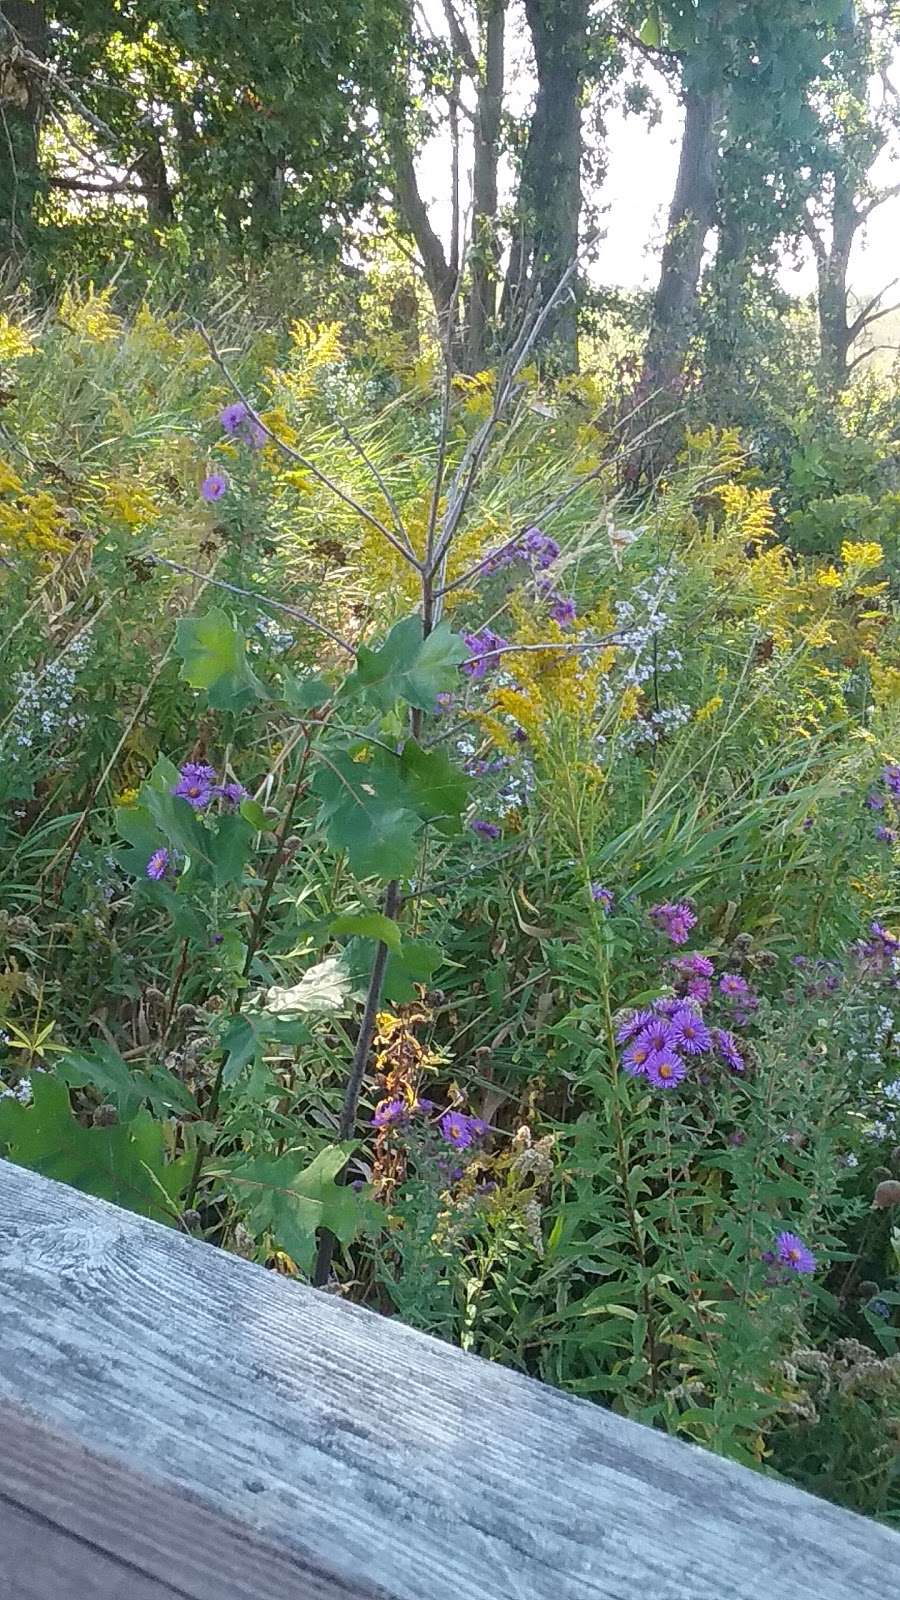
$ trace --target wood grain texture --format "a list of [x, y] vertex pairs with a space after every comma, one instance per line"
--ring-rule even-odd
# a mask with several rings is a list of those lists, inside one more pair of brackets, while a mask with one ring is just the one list
[[446, 1346], [395, 1323], [297, 1285], [152, 1223], [0, 1161], [0, 1395], [95, 1450], [123, 1458], [131, 1469], [188, 1489], [208, 1506], [286, 1542], [307, 1563], [402, 1600], [793, 1600], [883, 1600], [900, 1583], [900, 1536], [811, 1497]]
[[138, 1600], [383, 1600], [383, 1591], [348, 1584], [312, 1570], [286, 1545], [260, 1539], [243, 1524], [213, 1511], [184, 1489], [137, 1474], [124, 1462], [100, 1456], [59, 1433], [48, 1430], [18, 1408], [0, 1403], [0, 1595], [5, 1600]]

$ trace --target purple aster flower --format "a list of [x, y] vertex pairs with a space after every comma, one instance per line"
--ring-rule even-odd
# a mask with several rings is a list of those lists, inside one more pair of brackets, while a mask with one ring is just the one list
[[528, 742], [528, 736], [524, 729], [518, 726], [512, 730], [512, 737], [515, 742], [519, 744], [523, 744]]
[[460, 1112], [448, 1111], [440, 1119], [439, 1126], [442, 1137], [456, 1149], [466, 1149], [488, 1132], [487, 1123], [481, 1118], [466, 1115]]
[[225, 474], [218, 472], [213, 472], [204, 479], [200, 488], [201, 497], [208, 503], [216, 502], [225, 495], [229, 487], [229, 480]]
[[729, 1000], [744, 1000], [749, 993], [749, 984], [740, 974], [732, 973], [724, 973], [720, 979], [718, 986], [721, 993]]
[[651, 1052], [660, 1052], [671, 1046], [673, 1042], [673, 1032], [672, 1025], [666, 1017], [656, 1017], [638, 1036], [638, 1042], [646, 1046], [647, 1050]]
[[710, 980], [705, 977], [693, 977], [688, 980], [685, 989], [686, 995], [701, 1005], [705, 1005], [709, 1003], [712, 997], [712, 988]]
[[600, 904], [606, 912], [611, 912], [614, 905], [614, 897], [611, 891], [598, 883], [592, 883], [590, 889], [591, 899], [596, 903]]
[[722, 1029], [713, 1029], [711, 1036], [716, 1052], [719, 1056], [729, 1067], [734, 1072], [743, 1073], [745, 1069], [745, 1063], [744, 1058], [732, 1033]]
[[898, 834], [896, 830], [885, 825], [881, 825], [876, 829], [875, 836], [876, 840], [893, 846], [898, 840]]
[[645, 1009], [628, 1013], [618, 1022], [615, 1036], [618, 1043], [625, 1043], [644, 1028], [652, 1023], [655, 1019], [652, 1011]]
[[683, 997], [671, 996], [663, 996], [653, 1001], [652, 1008], [654, 1015], [669, 1018], [684, 1005]]
[[866, 797], [865, 803], [868, 808], [873, 811], [883, 811], [885, 804], [884, 797], [872, 790]]
[[774, 1252], [776, 1261], [795, 1273], [806, 1274], [814, 1273], [817, 1265], [815, 1256], [804, 1242], [792, 1232], [784, 1231], [777, 1235], [774, 1242]]
[[169, 791], [175, 796], [186, 799], [195, 810], [205, 809], [210, 803], [213, 797], [213, 788], [216, 777], [215, 769], [207, 765], [195, 763], [185, 763], [180, 770], [179, 780]]
[[690, 1055], [697, 1055], [706, 1053], [712, 1049], [712, 1040], [710, 1032], [701, 1019], [687, 1006], [673, 1013], [671, 1018], [672, 1034], [672, 1043], [676, 1049]]
[[407, 1120], [408, 1114], [408, 1107], [406, 1101], [401, 1098], [395, 1098], [382, 1101], [376, 1108], [375, 1112], [371, 1119], [371, 1125], [379, 1129], [395, 1126]]
[[577, 617], [576, 605], [573, 599], [556, 595], [552, 598], [549, 609], [550, 618], [562, 627], [568, 626], [575, 622]]
[[469, 826], [471, 830], [481, 837], [494, 841], [500, 838], [501, 830], [498, 825], [482, 818], [475, 818], [470, 821]]
[[686, 942], [690, 932], [696, 924], [697, 918], [691, 907], [685, 902], [675, 904], [663, 903], [650, 908], [649, 916], [655, 927], [679, 946]]
[[683, 955], [670, 958], [671, 964], [679, 975], [686, 978], [693, 977], [700, 977], [711, 978], [714, 973], [714, 964], [708, 957], [696, 952]]
[[525, 558], [529, 560], [534, 568], [539, 571], [546, 570], [560, 554], [560, 548], [556, 541], [546, 535], [538, 528], [533, 526], [527, 529], [522, 536], [519, 547]]
[[622, 1067], [630, 1076], [638, 1076], [646, 1073], [648, 1061], [653, 1053], [643, 1038], [639, 1037], [632, 1042], [624, 1052], [622, 1058]]
[[687, 1066], [673, 1050], [654, 1053], [647, 1064], [646, 1075], [654, 1087], [667, 1090], [676, 1087], [687, 1076]]
[[247, 797], [247, 791], [243, 785], [237, 782], [231, 782], [216, 786], [212, 793], [234, 807], [238, 805]]
[[224, 431], [229, 434], [236, 434], [247, 420], [249, 415], [247, 406], [243, 401], [236, 401], [227, 406], [220, 412], [219, 421]]
[[146, 869], [146, 876], [153, 881], [160, 881], [165, 875], [168, 869], [171, 857], [168, 849], [161, 847], [154, 852], [149, 858]]
[[892, 764], [885, 768], [881, 775], [882, 781], [893, 795], [900, 797], [900, 765]]
[[471, 659], [463, 664], [461, 670], [474, 680], [482, 680], [488, 671], [496, 668], [499, 663], [498, 650], [508, 647], [508, 641], [487, 626], [476, 633], [464, 633], [463, 639], [471, 654]]

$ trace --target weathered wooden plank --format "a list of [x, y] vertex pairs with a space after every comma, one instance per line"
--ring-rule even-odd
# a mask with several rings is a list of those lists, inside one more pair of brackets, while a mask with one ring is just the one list
[[161, 1600], [383, 1600], [383, 1591], [346, 1584], [309, 1568], [289, 1546], [260, 1539], [245, 1525], [213, 1511], [182, 1488], [137, 1474], [123, 1461], [106, 1458], [39, 1424], [18, 1408], [0, 1404], [0, 1597], [9, 1600]]
[[397, 1600], [749, 1600], [883, 1600], [900, 1577], [900, 1537], [882, 1527], [362, 1311], [0, 1162], [0, 1394], [93, 1449], [123, 1457], [134, 1471], [189, 1488], [208, 1505], [290, 1545], [310, 1567], [335, 1571], [351, 1583], [378, 1585]]

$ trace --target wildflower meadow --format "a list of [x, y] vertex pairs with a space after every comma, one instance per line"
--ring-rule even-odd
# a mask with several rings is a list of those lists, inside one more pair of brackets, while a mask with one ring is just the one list
[[[160, 20], [139, 47], [125, 23], [86, 73], [74, 22], [60, 31], [58, 81], [83, 86], [62, 120], [86, 142], [118, 137], [90, 236], [95, 169], [78, 207], [53, 123], [23, 251], [29, 264], [0, 296], [0, 1156], [872, 1516], [900, 1520], [900, 404], [886, 365], [836, 357], [812, 309], [749, 270], [740, 280], [744, 318], [724, 356], [723, 281], [701, 273], [701, 226], [689, 330], [673, 355], [679, 316], [584, 280], [569, 338], [582, 245], [531, 242], [529, 286], [492, 344], [477, 294], [500, 316], [500, 263], [525, 230], [477, 234], [472, 257], [438, 262], [415, 206], [375, 246], [365, 229], [340, 245], [339, 228], [411, 181], [399, 137], [367, 155], [355, 123], [338, 149], [328, 104], [295, 146], [276, 41], [235, 111], [224, 37], [163, 45]], [[700, 52], [737, 96], [743, 35], [684, 33], [689, 6], [620, 7], [578, 81], [585, 95], [648, 56], [670, 77]], [[748, 260], [771, 260], [753, 158], [800, 183], [806, 129], [765, 123], [741, 143], [753, 106], [732, 98], [718, 182], [720, 239], [738, 202]], [[312, 63], [299, 98], [327, 95], [331, 71], [393, 115], [376, 24], [370, 54]], [[826, 111], [821, 6], [809, 51], [781, 59], [782, 99]], [[464, 62], [451, 72], [435, 44], [421, 59], [421, 104], [454, 106]], [[203, 163], [177, 113], [187, 83], [227, 167], [227, 179]], [[151, 108], [134, 127], [117, 108], [155, 61]], [[128, 153], [157, 116], [162, 165], [149, 200], [149, 156]], [[221, 100], [183, 63], [203, 46], [225, 86]], [[289, 198], [258, 167], [262, 122]], [[778, 224], [813, 204], [783, 183]], [[541, 128], [509, 147], [528, 175]]]

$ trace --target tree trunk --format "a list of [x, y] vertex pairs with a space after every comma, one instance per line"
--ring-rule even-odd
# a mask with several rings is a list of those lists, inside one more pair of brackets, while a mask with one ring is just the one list
[[[577, 254], [582, 197], [581, 186], [582, 139], [581, 118], [581, 90], [586, 54], [588, 0], [525, 0], [526, 15], [534, 46], [538, 88], [523, 164], [515, 230], [503, 299], [504, 320], [510, 333], [534, 295], [545, 302]], [[553, 346], [556, 362], [566, 371], [578, 370], [577, 306], [574, 294], [562, 303], [545, 330], [545, 342]]]
[[395, 122], [389, 131], [390, 149], [396, 201], [403, 218], [417, 246], [424, 274], [445, 338], [453, 339], [453, 297], [455, 286], [455, 272], [445, 253], [442, 242], [432, 227], [425, 204], [419, 191], [412, 152], [404, 126]]
[[854, 336], [848, 313], [848, 270], [853, 241], [861, 220], [855, 205], [852, 189], [836, 173], [831, 215], [832, 235], [830, 249], [817, 253], [818, 311], [821, 362], [826, 382], [835, 392], [845, 386], [849, 376], [849, 350]]
[[705, 238], [715, 219], [718, 134], [724, 99], [720, 91], [685, 91], [685, 119], [677, 179], [670, 210], [658, 285], [654, 300], [640, 389], [641, 398], [649, 400], [658, 394], [667, 401], [680, 380], [697, 313], [701, 265]]
[[706, 322], [703, 365], [704, 387], [714, 399], [717, 416], [725, 426], [734, 420], [734, 400], [740, 376], [737, 366], [747, 316], [746, 298], [751, 262], [751, 254], [743, 208], [743, 193], [730, 191], [726, 179], [718, 203], [718, 240], [715, 259], [709, 278], [710, 305]]
[[497, 230], [499, 145], [504, 83], [504, 57], [506, 0], [487, 0], [482, 39], [482, 73], [477, 84], [473, 163], [473, 212], [470, 285], [467, 315], [467, 364], [471, 373], [483, 370], [490, 360], [496, 313], [499, 249]]
[[0, 19], [0, 113], [2, 117], [2, 144], [0, 148], [0, 267], [16, 274], [20, 269], [28, 247], [34, 201], [40, 185], [39, 142], [43, 103], [43, 88], [40, 76], [17, 58], [22, 49], [29, 51], [42, 62], [46, 59], [47, 25], [43, 0], [4, 0], [3, 15]]
[[147, 130], [147, 146], [135, 165], [144, 192], [149, 222], [155, 229], [163, 230], [174, 221], [175, 211], [160, 131], [155, 125], [150, 124]]

